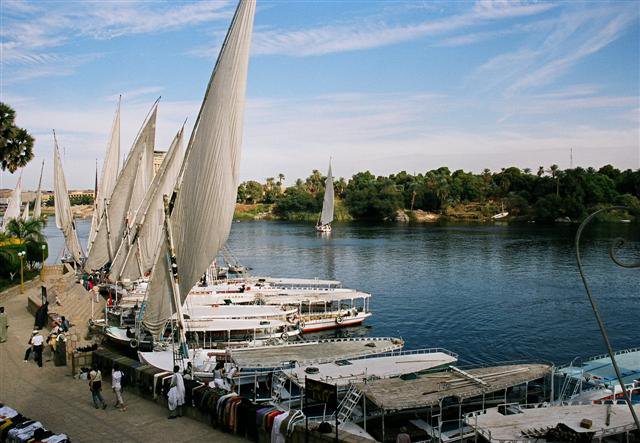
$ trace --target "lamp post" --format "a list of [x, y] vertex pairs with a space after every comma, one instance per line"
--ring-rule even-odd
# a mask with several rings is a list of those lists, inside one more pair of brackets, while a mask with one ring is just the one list
[[41, 270], [40, 277], [41, 281], [44, 281], [45, 271], [45, 256], [46, 246], [47, 245], [43, 244], [41, 246], [42, 251], [42, 255]]
[[26, 252], [25, 251], [21, 251], [17, 253], [20, 260], [20, 293], [23, 294], [24, 292], [24, 258], [26, 254]]

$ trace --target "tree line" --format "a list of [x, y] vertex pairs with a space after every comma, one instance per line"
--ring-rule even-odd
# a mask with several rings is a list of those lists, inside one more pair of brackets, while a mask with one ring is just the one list
[[[504, 209], [512, 219], [546, 222], [562, 219], [581, 220], [590, 212], [606, 205], [625, 205], [640, 211], [640, 170], [620, 170], [608, 165], [599, 168], [577, 168], [562, 170], [555, 164], [547, 168], [541, 166], [535, 171], [511, 167], [496, 171], [485, 170], [478, 174], [461, 170], [451, 171], [445, 166], [422, 173], [411, 174], [404, 171], [386, 176], [377, 176], [368, 171], [357, 173], [348, 181], [341, 177], [333, 182], [338, 208], [344, 208], [350, 218], [357, 220], [393, 220], [401, 210], [411, 215], [419, 210], [454, 217], [472, 210], [485, 219]], [[267, 179], [264, 184], [254, 181], [241, 182], [238, 191], [238, 203], [272, 205], [273, 214], [282, 218], [292, 218], [301, 213], [315, 214], [321, 211], [325, 177], [315, 169], [307, 179], [298, 179], [292, 186], [284, 187], [284, 175]]]

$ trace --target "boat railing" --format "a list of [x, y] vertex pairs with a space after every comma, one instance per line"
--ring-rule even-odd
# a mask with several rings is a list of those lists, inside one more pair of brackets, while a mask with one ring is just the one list
[[443, 353], [452, 357], [456, 359], [458, 358], [458, 354], [443, 348], [436, 347], [434, 348], [426, 348], [411, 350], [394, 350], [387, 352], [377, 354], [373, 355], [368, 355], [363, 357], [357, 358], [350, 358], [347, 360], [357, 360], [373, 358], [386, 357], [398, 356], [411, 355], [421, 355], [437, 353]]
[[[636, 352], [640, 352], [640, 347], [631, 348], [615, 351], [614, 354], [616, 356], [623, 355]], [[597, 360], [606, 358], [610, 358], [610, 354], [602, 354], [590, 357], [581, 361], [584, 363], [589, 362]], [[562, 369], [573, 366], [573, 362], [569, 363], [569, 364], [557, 367], [560, 369]]]
[[455, 365], [460, 369], [466, 370], [473, 369], [486, 368], [498, 366], [517, 365], [548, 365], [553, 368], [555, 367], [553, 363], [547, 360], [541, 359], [515, 359], [511, 360], [495, 361], [483, 363], [469, 363], [462, 365]]

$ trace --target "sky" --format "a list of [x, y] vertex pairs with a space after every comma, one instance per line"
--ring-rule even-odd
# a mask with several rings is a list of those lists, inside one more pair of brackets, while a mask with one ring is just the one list
[[[573, 150], [573, 166], [594, 167], [610, 164], [622, 169], [640, 167], [640, 2], [418, 1], [258, 1], [249, 71], [240, 178], [263, 180], [283, 172], [289, 183], [315, 169], [326, 171], [331, 156], [334, 176], [349, 177], [362, 169], [385, 175], [403, 170], [414, 174], [443, 166], [474, 171], [515, 166], [537, 170], [539, 165], [569, 167]], [[236, 5], [235, 1], [191, 2], [131, 1], [38, 2], [3, 0], [0, 4], [0, 99], [17, 111], [17, 123], [35, 136], [35, 158], [24, 171], [24, 188], [36, 188], [41, 159], [45, 159], [44, 187], [52, 187], [52, 129], [56, 130], [62, 150], [69, 189], [93, 188], [95, 161], [102, 162], [118, 98], [122, 94], [122, 152], [124, 157], [154, 100], [160, 95], [156, 147], [164, 151], [186, 118], [188, 131], [198, 112], [213, 65]], [[3, 171], [0, 187], [13, 187], [17, 176]]]

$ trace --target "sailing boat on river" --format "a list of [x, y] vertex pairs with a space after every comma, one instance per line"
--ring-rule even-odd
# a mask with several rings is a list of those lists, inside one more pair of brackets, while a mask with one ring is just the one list
[[328, 233], [332, 231], [331, 222], [333, 221], [334, 213], [334, 190], [331, 163], [330, 163], [325, 183], [325, 188], [322, 211], [318, 222], [315, 228], [317, 232]]
[[66, 248], [70, 254], [72, 261], [79, 265], [84, 259], [84, 254], [80, 245], [77, 234], [69, 199], [67, 187], [61, 160], [56, 136], [54, 130], [54, 201], [56, 226], [63, 232]]

